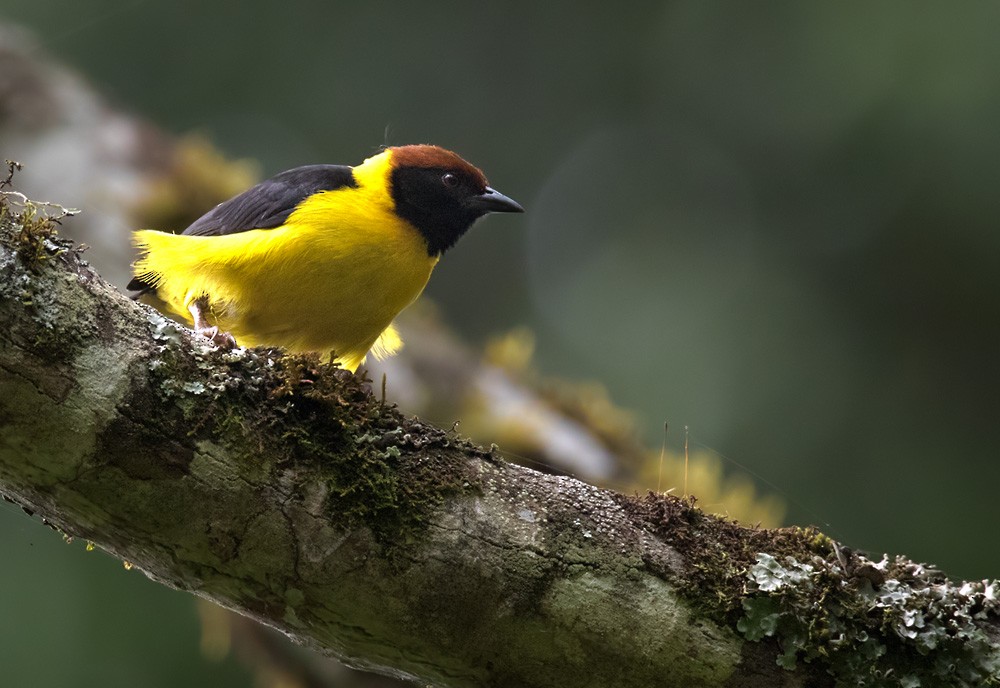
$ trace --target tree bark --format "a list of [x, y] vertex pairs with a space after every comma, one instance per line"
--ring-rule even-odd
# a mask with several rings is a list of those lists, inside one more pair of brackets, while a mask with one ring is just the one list
[[[776, 686], [867, 685], [978, 685], [983, 678], [1000, 680], [996, 585], [984, 581], [965, 590], [902, 559], [872, 563], [811, 530], [751, 530], [702, 514], [685, 501], [658, 495], [635, 498], [506, 463], [495, 453], [400, 413], [373, 396], [365, 382], [310, 357], [290, 357], [269, 349], [222, 351], [165, 317], [120, 295], [87, 266], [77, 250], [54, 235], [52, 224], [3, 202], [0, 210], [0, 491], [59, 530], [91, 541], [163, 583], [205, 597], [283, 631], [297, 641], [365, 668], [440, 686]], [[877, 683], [887, 672], [927, 683]], [[940, 663], [962, 664], [941, 681]], [[926, 628], [943, 629], [929, 648]], [[874, 654], [867, 662], [850, 660], [867, 648]], [[905, 599], [898, 608], [889, 606], [892, 592]]]

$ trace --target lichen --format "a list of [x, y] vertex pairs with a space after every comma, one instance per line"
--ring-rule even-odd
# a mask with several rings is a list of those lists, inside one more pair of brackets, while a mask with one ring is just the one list
[[830, 674], [841, 688], [967, 688], [1000, 685], [1000, 580], [955, 584], [936, 571], [901, 557], [875, 562], [844, 547], [814, 529], [789, 528], [772, 530], [752, 529], [703, 513], [690, 500], [650, 493], [644, 497], [619, 497], [622, 507], [680, 554], [688, 567], [678, 574], [646, 562], [655, 573], [672, 581], [691, 606], [720, 623], [733, 624], [748, 641], [776, 638], [781, 649], [776, 663], [789, 670], [806, 663]]
[[783, 649], [777, 663], [790, 670], [802, 662], [822, 662], [840, 686], [871, 688], [965, 688], [1000, 685], [1000, 646], [983, 626], [1000, 618], [1000, 581], [981, 581], [955, 585], [937, 572], [901, 557], [874, 562], [859, 554], [844, 551], [833, 561], [816, 556], [807, 561], [760, 552], [746, 575], [749, 594], [742, 603], [745, 614], [736, 627], [751, 642], [774, 636]]
[[619, 496], [618, 501], [625, 510], [680, 554], [689, 567], [680, 574], [661, 568], [654, 561], [647, 561], [653, 572], [673, 582], [689, 603], [707, 617], [724, 624], [734, 624], [742, 613], [741, 602], [745, 594], [745, 575], [754, 562], [756, 552], [765, 551], [801, 558], [835, 556], [832, 541], [814, 529], [796, 527], [776, 529], [750, 528], [720, 517], [705, 513], [696, 507], [694, 497], [683, 498], [650, 492], [642, 497]]
[[6, 177], [0, 180], [0, 222], [11, 221], [19, 228], [15, 238], [17, 254], [28, 268], [34, 271], [44, 262], [70, 249], [70, 243], [57, 238], [57, 227], [63, 219], [79, 213], [77, 209], [67, 208], [54, 203], [35, 201], [28, 198], [23, 194], [11, 189], [15, 174], [22, 169], [22, 165], [17, 161], [6, 160], [7, 172]]
[[[4, 266], [5, 279], [0, 282], [0, 295], [18, 302], [32, 315], [41, 333], [30, 344], [37, 353], [51, 360], [70, 360], [66, 353], [75, 351], [82, 339], [78, 328], [67, 327], [61, 320], [59, 307], [53, 303], [50, 291], [59, 288], [58, 280], [75, 280], [76, 274], [44, 269], [56, 259], [69, 252], [80, 253], [83, 248], [74, 248], [72, 242], [58, 236], [58, 226], [62, 220], [79, 212], [54, 203], [35, 201], [10, 188], [16, 171], [22, 169], [19, 163], [7, 160], [7, 176], [0, 180], [0, 223], [7, 231], [3, 232], [3, 242], [12, 249], [9, 265]], [[39, 298], [39, 294], [47, 294], [46, 298]]]

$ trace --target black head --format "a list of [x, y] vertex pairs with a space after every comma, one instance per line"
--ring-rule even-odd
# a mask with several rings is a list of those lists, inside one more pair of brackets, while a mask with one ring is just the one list
[[412, 145], [392, 148], [391, 192], [397, 214], [415, 226], [427, 240], [429, 255], [437, 255], [454, 245], [479, 217], [491, 212], [524, 212], [518, 203], [489, 187], [486, 178], [480, 170], [453, 153], [437, 146], [425, 145]]

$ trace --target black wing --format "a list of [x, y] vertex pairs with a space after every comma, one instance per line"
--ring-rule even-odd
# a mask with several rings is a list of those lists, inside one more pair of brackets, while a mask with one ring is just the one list
[[336, 165], [311, 165], [292, 169], [281, 173], [220, 204], [197, 220], [183, 231], [183, 235], [226, 235], [254, 229], [274, 228], [284, 223], [301, 201], [317, 192], [357, 186], [351, 167]]
[[[181, 234], [187, 235], [210, 236], [233, 234], [254, 229], [266, 229], [281, 226], [303, 200], [317, 192], [349, 187], [358, 187], [350, 166], [334, 165], [311, 165], [296, 168], [283, 172], [218, 205], [186, 228]], [[129, 290], [141, 292], [135, 296], [152, 291], [152, 285], [136, 277], [126, 286]]]

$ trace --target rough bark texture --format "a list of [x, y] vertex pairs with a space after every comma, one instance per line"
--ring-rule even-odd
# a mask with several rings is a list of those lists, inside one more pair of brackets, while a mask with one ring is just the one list
[[[400, 413], [373, 397], [361, 381], [312, 359], [266, 350], [224, 352], [108, 286], [42, 221], [16, 216], [4, 204], [0, 219], [0, 491], [66, 533], [90, 540], [169, 586], [191, 591], [273, 626], [303, 643], [361, 666], [442, 686], [797, 686], [848, 685], [979, 685], [971, 680], [996, 679], [996, 587], [969, 588], [962, 618], [933, 619], [930, 608], [916, 607], [927, 623], [947, 622], [969, 633], [976, 655], [942, 660], [969, 664], [969, 682], [934, 682], [942, 656], [907, 645], [906, 636], [875, 618], [859, 641], [854, 617], [843, 614], [857, 598], [861, 617], [893, 580], [913, 591], [946, 586], [940, 578], [921, 579], [901, 560], [874, 566], [811, 530], [748, 530], [704, 515], [680, 500], [651, 495], [636, 500], [568, 478], [536, 473]], [[830, 634], [840, 631], [852, 658], [872, 637], [882, 651], [867, 664], [838, 663]], [[880, 683], [887, 669], [925, 683]]]

